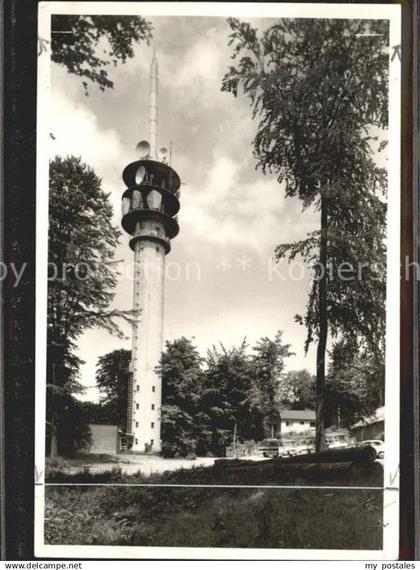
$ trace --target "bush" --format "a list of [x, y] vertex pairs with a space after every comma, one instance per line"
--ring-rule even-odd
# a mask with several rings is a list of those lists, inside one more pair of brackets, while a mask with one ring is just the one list
[[51, 458], [47, 457], [46, 460], [45, 465], [46, 475], [48, 475], [52, 473], [53, 472], [59, 472], [64, 471], [64, 470], [69, 468], [69, 465], [67, 461], [63, 458], [58, 456], [59, 457]]
[[191, 454], [196, 454], [196, 441], [189, 439], [178, 439], [171, 441], [164, 441], [162, 444], [162, 456], [166, 458], [182, 458], [187, 457]]
[[187, 460], [195, 460], [197, 459], [197, 455], [194, 453], [189, 453], [186, 457]]

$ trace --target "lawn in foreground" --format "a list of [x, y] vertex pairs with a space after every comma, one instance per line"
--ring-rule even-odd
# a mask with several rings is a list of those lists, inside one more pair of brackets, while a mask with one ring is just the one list
[[193, 487], [185, 488], [163, 487], [86, 487], [46, 486], [45, 539], [48, 544], [113, 545], [195, 547], [339, 549], [382, 549], [382, 508], [383, 494], [381, 490], [323, 489], [207, 488]]

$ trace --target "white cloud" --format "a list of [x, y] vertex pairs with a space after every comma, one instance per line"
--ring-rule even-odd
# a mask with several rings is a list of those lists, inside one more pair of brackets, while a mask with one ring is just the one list
[[70, 97], [63, 88], [57, 87], [57, 93], [53, 99], [51, 113], [50, 131], [54, 138], [50, 138], [49, 154], [52, 159], [56, 155], [64, 156], [71, 155], [80, 156], [84, 162], [94, 169], [95, 173], [101, 178], [104, 191], [110, 193], [114, 212], [114, 223], [119, 223], [120, 206], [121, 194], [123, 190], [123, 184], [121, 178], [122, 167], [127, 163], [127, 153], [116, 130], [110, 128], [106, 129], [101, 128], [98, 119], [94, 113], [81, 103], [77, 102], [75, 96]]
[[[302, 215], [300, 201], [285, 198], [284, 187], [271, 177], [255, 176], [252, 180], [244, 182], [250, 166], [244, 162], [235, 161], [231, 157], [222, 155], [220, 151], [216, 151], [213, 155], [212, 165], [203, 176], [201, 188], [188, 184], [183, 191], [180, 221], [184, 232], [218, 244], [249, 245], [264, 253], [268, 250], [274, 250], [275, 245], [284, 241], [297, 240], [317, 227], [318, 215], [309, 211]], [[297, 226], [296, 219], [301, 220]]]
[[51, 141], [51, 155], [58, 154], [62, 155], [71, 154], [79, 156], [93, 167], [106, 174], [113, 172], [115, 162], [121, 160], [123, 156], [123, 147], [118, 135], [115, 130], [111, 129], [104, 130], [100, 128], [97, 117], [85, 107], [69, 99], [65, 93], [61, 92], [58, 96], [53, 98], [51, 122], [51, 131], [55, 139]]

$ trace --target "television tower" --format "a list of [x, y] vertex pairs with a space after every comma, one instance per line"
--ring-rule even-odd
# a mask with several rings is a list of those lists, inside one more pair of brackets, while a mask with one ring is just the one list
[[176, 215], [179, 210], [179, 190], [181, 182], [179, 176], [166, 162], [167, 148], [161, 148], [157, 153], [158, 97], [158, 63], [154, 52], [150, 72], [149, 131], [150, 144], [142, 140], [136, 147], [139, 159], [125, 167], [122, 176], [127, 187], [122, 196], [122, 227], [131, 237], [129, 244], [134, 253], [133, 302], [134, 320], [132, 334], [132, 354], [128, 400], [127, 432], [133, 436], [132, 452], [141, 453], [159, 453], [161, 449], [161, 416], [162, 382], [156, 367], [160, 364], [163, 340], [163, 321], [165, 258], [171, 247], [170, 240], [178, 234], [179, 228]]

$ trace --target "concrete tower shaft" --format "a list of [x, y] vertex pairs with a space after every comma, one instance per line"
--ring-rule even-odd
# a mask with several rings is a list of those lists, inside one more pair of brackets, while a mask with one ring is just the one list
[[133, 326], [132, 351], [132, 383], [133, 387], [131, 431], [134, 437], [133, 450], [143, 452], [161, 452], [161, 436], [160, 432], [161, 418], [161, 377], [156, 371], [156, 366], [160, 362], [163, 340], [164, 275], [165, 271], [165, 250], [164, 246], [148, 239], [135, 242], [134, 265], [134, 288], [133, 309], [139, 312], [139, 318]]

